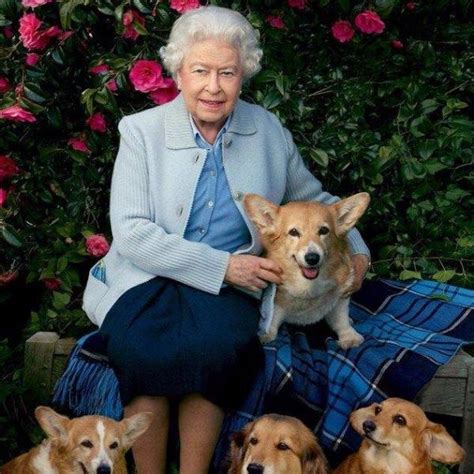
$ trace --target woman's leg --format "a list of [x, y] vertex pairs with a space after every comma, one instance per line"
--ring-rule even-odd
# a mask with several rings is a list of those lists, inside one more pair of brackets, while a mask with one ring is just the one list
[[167, 398], [161, 397], [140, 396], [133, 399], [129, 405], [124, 408], [124, 415], [127, 417], [140, 412], [152, 412], [154, 416], [152, 423], [147, 431], [137, 439], [132, 448], [137, 474], [166, 474], [166, 462], [167, 444], [169, 425], [169, 402]]
[[180, 448], [180, 474], [207, 474], [214, 450], [221, 428], [224, 417], [223, 410], [198, 394], [192, 394], [183, 398], [179, 405], [179, 426]]

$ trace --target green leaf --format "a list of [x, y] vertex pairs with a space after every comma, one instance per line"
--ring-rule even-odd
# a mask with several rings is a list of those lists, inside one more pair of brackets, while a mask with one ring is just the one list
[[66, 30], [71, 27], [71, 18], [74, 11], [79, 5], [83, 5], [88, 3], [88, 0], [66, 0], [61, 3], [59, 8], [60, 20], [62, 28]]
[[432, 276], [433, 279], [439, 282], [445, 283], [452, 279], [456, 274], [456, 271], [452, 270], [445, 270], [437, 272], [433, 275]]
[[318, 148], [314, 148], [309, 151], [311, 152], [310, 153], [311, 159], [324, 168], [328, 166], [329, 161], [329, 157], [327, 153], [323, 150]]
[[54, 308], [59, 310], [64, 308], [69, 304], [71, 297], [69, 293], [66, 293], [55, 291], [53, 293], [53, 299], [52, 303], [54, 307]]
[[11, 225], [7, 224], [3, 224], [2, 228], [1, 226], [1, 231], [2, 235], [6, 242], [15, 247], [20, 247], [24, 244], [20, 236], [17, 232]]
[[147, 14], [151, 13], [151, 11], [148, 7], [143, 0], [133, 0], [133, 3], [138, 10], [142, 13]]
[[399, 275], [399, 279], [402, 280], [417, 279], [421, 279], [421, 273], [416, 271], [403, 270]]

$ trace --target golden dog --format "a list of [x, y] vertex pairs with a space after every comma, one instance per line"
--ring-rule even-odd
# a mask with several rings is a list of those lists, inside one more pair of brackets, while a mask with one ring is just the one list
[[270, 414], [261, 417], [245, 426], [243, 430], [233, 435], [231, 445], [231, 466], [227, 474], [324, 474], [328, 472], [326, 459], [313, 433], [298, 419], [282, 415]]
[[136, 439], [147, 430], [152, 420], [152, 414], [147, 412], [134, 415], [119, 422], [100, 416], [85, 416], [73, 419], [60, 415], [50, 408], [46, 407], [38, 407], [35, 411], [36, 418], [48, 437], [43, 443], [9, 462], [0, 469], [1, 474], [127, 474], [124, 455]]
[[325, 318], [332, 329], [337, 333], [339, 345], [344, 349], [360, 345], [364, 338], [352, 327], [349, 316], [349, 299], [346, 295], [353, 282], [353, 268], [346, 235], [366, 210], [370, 199], [368, 193], [360, 193], [330, 205], [314, 202], [291, 202], [280, 207], [254, 193], [246, 195], [244, 201], [246, 212], [259, 231], [266, 257], [275, 261], [283, 270], [283, 283], [278, 286], [275, 298], [275, 307], [271, 325], [265, 334], [260, 335], [262, 342], [269, 342], [275, 339], [280, 325], [285, 321], [293, 324], [304, 325], [312, 324]]
[[405, 400], [397, 398], [390, 398], [379, 404], [375, 403], [368, 407], [357, 410], [351, 414], [350, 421], [354, 429], [364, 438], [358, 451], [350, 456], [335, 470], [335, 474], [433, 474], [431, 460], [449, 464], [454, 464], [462, 462], [465, 452], [447, 432], [443, 426], [429, 421], [421, 408], [414, 404]]

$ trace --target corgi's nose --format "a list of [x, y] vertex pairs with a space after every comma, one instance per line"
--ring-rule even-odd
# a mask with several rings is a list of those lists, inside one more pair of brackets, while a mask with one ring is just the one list
[[362, 426], [364, 433], [368, 434], [371, 433], [376, 430], [376, 425], [373, 421], [369, 420], [365, 420], [367, 421], [364, 421]]
[[318, 253], [309, 253], [305, 255], [305, 260], [309, 265], [313, 266], [319, 263], [320, 257]]
[[111, 470], [110, 466], [106, 465], [100, 465], [97, 469], [97, 474], [111, 474]]
[[252, 463], [247, 466], [247, 472], [250, 474], [262, 474], [264, 471], [264, 466], [262, 466], [261, 464], [253, 463]]

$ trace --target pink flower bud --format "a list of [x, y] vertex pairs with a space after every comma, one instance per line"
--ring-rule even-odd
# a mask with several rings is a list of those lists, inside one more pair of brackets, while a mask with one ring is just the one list
[[94, 234], [86, 239], [86, 251], [92, 256], [100, 258], [107, 254], [110, 248], [110, 246], [107, 240], [103, 234]]

